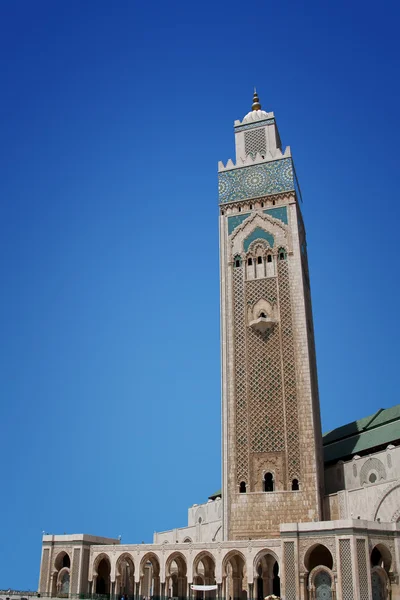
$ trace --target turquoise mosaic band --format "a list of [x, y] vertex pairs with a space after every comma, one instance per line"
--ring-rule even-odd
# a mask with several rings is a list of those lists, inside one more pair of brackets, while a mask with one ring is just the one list
[[258, 127], [267, 125], [275, 123], [275, 119], [271, 118], [273, 119], [268, 119], [261, 121], [256, 121], [258, 122], [248, 124], [235, 126], [234, 131], [235, 129], [235, 133], [246, 130], [256, 128]]
[[244, 241], [243, 246], [245, 252], [247, 253], [252, 242], [258, 239], [262, 239], [267, 241], [270, 247], [273, 248], [274, 246], [274, 238], [272, 234], [264, 230], [257, 226], [249, 235]]
[[260, 196], [294, 190], [294, 178], [292, 161], [291, 157], [275, 161], [252, 166], [235, 169], [219, 173], [219, 202], [223, 203], [251, 198], [260, 197]]
[[[228, 217], [228, 235], [231, 235], [236, 228], [252, 214], [251, 212], [247, 213], [241, 213], [241, 214]], [[264, 210], [263, 212], [273, 217], [280, 220], [287, 225], [288, 223], [287, 209], [285, 205], [282, 207], [277, 207], [269, 209]]]

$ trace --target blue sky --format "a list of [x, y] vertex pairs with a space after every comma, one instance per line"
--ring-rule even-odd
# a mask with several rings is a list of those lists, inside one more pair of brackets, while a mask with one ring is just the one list
[[275, 111], [283, 143], [291, 146], [304, 198], [303, 211], [307, 228], [323, 426], [324, 431], [398, 402], [399, 306], [398, 258], [399, 112], [398, 8], [394, 2], [260, 2], [254, 5], [236, 2], [53, 2], [3, 1], [0, 22], [1, 267], [0, 350], [2, 455], [0, 588], [37, 589], [42, 531], [122, 536], [123, 542], [151, 541], [153, 531], [185, 525], [187, 506], [204, 500], [220, 486], [220, 404], [217, 162], [234, 156], [233, 121], [247, 114], [256, 84], [264, 109]]

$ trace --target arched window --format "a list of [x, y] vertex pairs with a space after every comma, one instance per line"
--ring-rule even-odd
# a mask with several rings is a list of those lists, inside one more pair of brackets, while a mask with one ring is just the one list
[[269, 254], [267, 257], [267, 262], [270, 263], [272, 262], [272, 255]]
[[285, 260], [286, 258], [286, 252], [282, 247], [279, 251], [279, 260]]
[[68, 554], [66, 554], [63, 556], [62, 563], [62, 568], [66, 567], [69, 568], [70, 568], [70, 559]]
[[259, 256], [257, 258], [257, 264], [262, 264], [263, 260], [262, 262], [262, 258], [263, 257]]
[[241, 207], [239, 207], [238, 210], [238, 212], [241, 212]]
[[264, 475], [264, 491], [266, 492], [270, 492], [274, 491], [274, 482], [272, 473], [269, 472]]
[[292, 491], [298, 491], [299, 489], [299, 483], [298, 478], [297, 480], [296, 478], [292, 480]]
[[252, 259], [253, 258], [249, 257], [247, 263], [250, 267], [252, 264]]
[[242, 481], [240, 484], [239, 491], [241, 493], [246, 493], [246, 483]]
[[237, 268], [241, 267], [241, 257], [238, 255], [236, 255], [234, 259], [235, 268]]
[[263, 318], [267, 318], [267, 316], [265, 312], [261, 312], [259, 316], [259, 317]]

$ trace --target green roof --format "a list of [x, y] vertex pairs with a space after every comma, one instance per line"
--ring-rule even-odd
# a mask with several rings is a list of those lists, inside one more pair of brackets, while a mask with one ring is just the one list
[[221, 489], [219, 490], [215, 493], [209, 496], [208, 499], [214, 500], [218, 497], [220, 496], [221, 498], [222, 494], [222, 490]]
[[348, 458], [352, 455], [362, 453], [377, 447], [391, 443], [400, 439], [400, 404], [388, 409], [380, 409], [374, 414], [337, 428], [323, 435], [324, 457], [325, 463]]

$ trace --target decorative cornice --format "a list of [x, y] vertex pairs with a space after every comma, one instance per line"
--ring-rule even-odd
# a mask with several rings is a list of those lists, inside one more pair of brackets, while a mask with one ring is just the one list
[[273, 153], [268, 149], [265, 154], [262, 155], [258, 152], [253, 158], [253, 154], [248, 154], [245, 159], [240, 158], [237, 163], [233, 163], [232, 159], [228, 159], [225, 167], [222, 161], [219, 161], [218, 166], [218, 171], [221, 172], [240, 169], [244, 167], [273, 162], [281, 160], [285, 158], [291, 158], [291, 151], [288, 145], [283, 153], [278, 147]]
[[[255, 204], [257, 202], [264, 202], [278, 201], [287, 198], [288, 202], [296, 201], [296, 194], [295, 189], [276, 193], [269, 194], [265, 194], [261, 196], [251, 198], [247, 198], [239, 200], [235, 200], [227, 202], [223, 202], [218, 205], [222, 208], [227, 208], [225, 207], [236, 208], [242, 207], [245, 205], [251, 203]], [[264, 209], [267, 207], [263, 207], [263, 211]]]
[[235, 125], [234, 127], [235, 133], [237, 133], [246, 130], [268, 125], [276, 123], [274, 118], [270, 118], [268, 119], [264, 119], [253, 123], [240, 125]]

